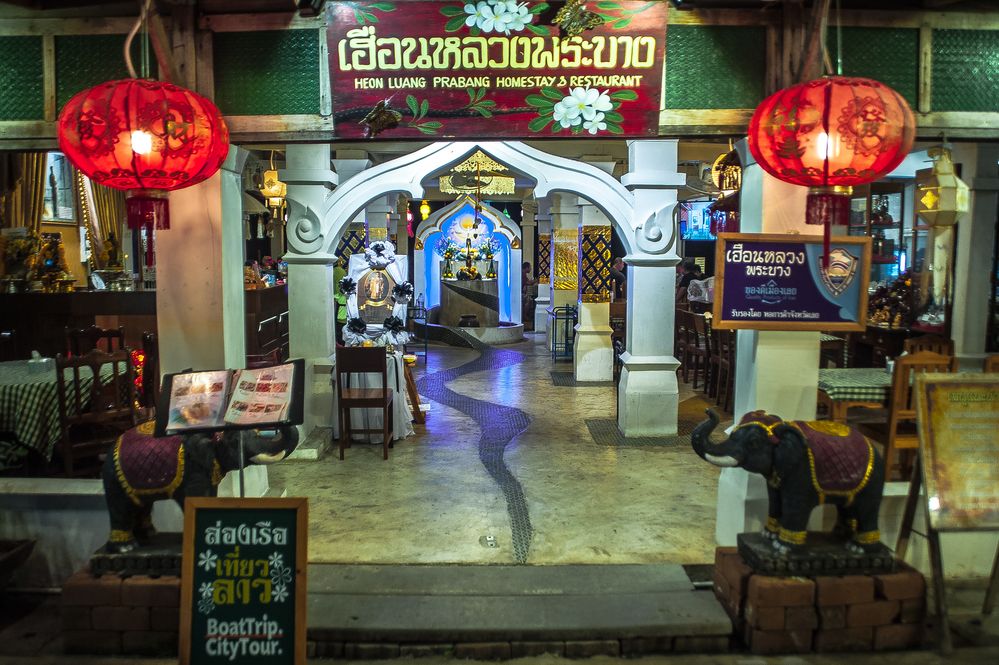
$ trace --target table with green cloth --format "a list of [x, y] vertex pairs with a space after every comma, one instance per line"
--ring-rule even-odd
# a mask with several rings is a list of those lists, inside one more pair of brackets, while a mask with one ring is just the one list
[[891, 392], [892, 376], [885, 368], [832, 368], [819, 370], [818, 386], [820, 399], [825, 399], [830, 407], [830, 419], [845, 422], [847, 411], [850, 407], [859, 406], [870, 408], [879, 408], [885, 405]]
[[[60, 437], [60, 423], [54, 359], [39, 372], [28, 360], [0, 362], [0, 470], [22, 466], [29, 451], [33, 451], [46, 461], [51, 459], [55, 446]], [[89, 367], [80, 367], [81, 387], [88, 391], [93, 380]], [[114, 374], [110, 363], [101, 368], [101, 382], [109, 380]], [[66, 370], [66, 382], [71, 381], [71, 370]]]

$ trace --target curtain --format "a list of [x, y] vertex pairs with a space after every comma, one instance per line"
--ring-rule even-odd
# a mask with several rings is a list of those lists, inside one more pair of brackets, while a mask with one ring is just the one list
[[126, 214], [125, 195], [123, 191], [109, 188], [99, 184], [91, 182], [94, 205], [94, 211], [101, 239], [105, 240], [113, 235], [119, 245], [122, 239], [123, 224]]
[[25, 226], [36, 233], [40, 230], [44, 199], [44, 190], [46, 183], [46, 165], [47, 155], [43, 152], [11, 152], [0, 155], [0, 219], [0, 224], [4, 227], [14, 227]]

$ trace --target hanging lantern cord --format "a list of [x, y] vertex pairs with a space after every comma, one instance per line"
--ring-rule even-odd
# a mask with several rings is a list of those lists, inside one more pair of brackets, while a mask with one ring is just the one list
[[[145, 0], [142, 5], [139, 15], [127, 36], [124, 45], [124, 57], [129, 76], [134, 79], [138, 77], [131, 58], [131, 46], [132, 42], [139, 30], [145, 28], [148, 14], [152, 0]], [[148, 56], [147, 37], [143, 44], [142, 62], [143, 76], [148, 75]]]

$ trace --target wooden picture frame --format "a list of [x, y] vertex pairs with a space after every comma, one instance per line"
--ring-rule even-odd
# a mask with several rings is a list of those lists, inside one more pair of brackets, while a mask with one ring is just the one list
[[[242, 647], [248, 651], [254, 647], [249, 645], [230, 644], [235, 640], [208, 634], [206, 629], [194, 632], [194, 620], [209, 622], [212, 610], [208, 610], [204, 619], [195, 609], [195, 603], [204, 601], [206, 596], [195, 599], [195, 589], [199, 574], [194, 567], [209, 569], [211, 563], [219, 567], [224, 563], [239, 566], [240, 576], [246, 570], [250, 570], [249, 578], [262, 569], [265, 577], [246, 581], [243, 600], [244, 618], [258, 622], [253, 631], [257, 650], [264, 655], [278, 655], [292, 665], [306, 665], [306, 604], [308, 596], [306, 573], [308, 562], [308, 498], [269, 498], [189, 497], [184, 504], [184, 555], [181, 567], [180, 626], [178, 662], [182, 664], [245, 662], [238, 654], [235, 661], [230, 659], [230, 649]], [[276, 613], [265, 614], [278, 606], [271, 605], [270, 610], [259, 603], [248, 602], [247, 597], [265, 598], [265, 592], [256, 592], [259, 587], [265, 588], [267, 602], [279, 602], [276, 583], [273, 592], [265, 575], [284, 567], [282, 558], [252, 559], [248, 569], [243, 564], [248, 562], [240, 559], [240, 547], [248, 547], [252, 552], [279, 547], [276, 537], [279, 527], [270, 528], [272, 520], [262, 521], [269, 510], [276, 524], [294, 524], [294, 538], [282, 544], [284, 551], [294, 547], [294, 566], [291, 586], [294, 597], [278, 620], [274, 620]], [[252, 543], [242, 542], [218, 543], [219, 553], [204, 547], [207, 536], [199, 541], [198, 526], [208, 518], [224, 514], [237, 516], [241, 513], [255, 524], [248, 529], [244, 523], [238, 533], [253, 539]], [[259, 621], [266, 615], [271, 620], [266, 623], [285, 628], [273, 641], [260, 634]], [[211, 653], [211, 637], [216, 637], [215, 650], [224, 648], [227, 654]], [[234, 613], [218, 616], [217, 621], [235, 621]], [[268, 530], [267, 542], [258, 534], [265, 523]], [[276, 642], [287, 637], [292, 632], [291, 649], [286, 649], [288, 641]], [[218, 526], [205, 528], [205, 533], [219, 530]], [[195, 645], [204, 647], [204, 651], [193, 652]], [[252, 612], [254, 608], [262, 609], [264, 614]], [[223, 534], [233, 526], [220, 528]], [[243, 654], [246, 660], [252, 660], [250, 654]], [[288, 626], [289, 609], [292, 626]], [[223, 548], [229, 548], [230, 552], [223, 554]], [[278, 515], [290, 511], [294, 515]]]
[[712, 327], [720, 329], [744, 329], [790, 331], [862, 331], [866, 329], [868, 297], [867, 287], [869, 279], [871, 255], [871, 239], [867, 237], [835, 237], [831, 239], [831, 247], [850, 245], [859, 247], [860, 255], [853, 279], [858, 280], [859, 285], [856, 304], [858, 317], [856, 321], [830, 321], [822, 319], [811, 321], [781, 320], [769, 321], [732, 319], [723, 317], [727, 265], [726, 260], [726, 250], [728, 242], [748, 244], [761, 243], [785, 245], [789, 246], [822, 245], [823, 236], [810, 236], [782, 234], [719, 233], [716, 244], [714, 300], [712, 310]]

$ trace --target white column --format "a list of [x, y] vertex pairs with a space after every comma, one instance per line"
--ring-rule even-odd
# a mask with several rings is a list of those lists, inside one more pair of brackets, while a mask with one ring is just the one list
[[[618, 393], [618, 427], [626, 437], [674, 435], [677, 431], [678, 389], [676, 370], [679, 363], [673, 355], [675, 284], [675, 265], [680, 261], [671, 242], [672, 225], [665, 223], [660, 225], [663, 243], [653, 248], [657, 253], [646, 252], [635, 246], [625, 260], [628, 266], [626, 351], [621, 355], [622, 367]], [[678, 140], [629, 140], [629, 172], [621, 180], [635, 196], [635, 223], [645, 223], [651, 214], [664, 209], [668, 214], [677, 199], [676, 189], [684, 184], [686, 177], [676, 171]]]
[[994, 144], [980, 143], [976, 144], [957, 144], [953, 151], [954, 162], [962, 165], [962, 178], [970, 187], [970, 210], [959, 217], [957, 228], [957, 246], [952, 270], [954, 278], [951, 334], [955, 344], [955, 352], [961, 362], [962, 370], [980, 370], [985, 354], [990, 283], [987, 277], [992, 267], [992, 254], [995, 246], [996, 216], [999, 205], [999, 148]]
[[[737, 336], [737, 358], [734, 409], [736, 422], [748, 411], [762, 409], [786, 419], [812, 420], [815, 415], [819, 360], [819, 332], [804, 332], [739, 330]], [[767, 174], [754, 162], [744, 139], [736, 145], [743, 163], [740, 220], [742, 232], [821, 234], [821, 228], [804, 224], [807, 188], [786, 184]], [[716, 527], [716, 539], [720, 545], [735, 545], [737, 533], [762, 530], [767, 514], [767, 495], [765, 481], [761, 476], [730, 468], [722, 470], [719, 481]]]
[[366, 244], [379, 240], [388, 240], [389, 222], [390, 215], [394, 213], [396, 194], [380, 197], [365, 207]]
[[[291, 357], [304, 358], [306, 363], [306, 398], [302, 431], [303, 440], [316, 427], [332, 427], [332, 393], [329, 381], [330, 359], [335, 349], [334, 330], [335, 319], [332, 274], [333, 259], [324, 255], [316, 258], [291, 252], [285, 257], [289, 264], [289, 337]], [[278, 174], [288, 186], [288, 198], [314, 211], [322, 209], [323, 203], [337, 181], [337, 175], [330, 170], [330, 149], [328, 144], [291, 144], [287, 146], [286, 169]]]
[[210, 369], [243, 367], [245, 362], [245, 298], [243, 284], [244, 245], [242, 217], [241, 172], [249, 152], [232, 145], [220, 172], [200, 184], [169, 193], [171, 229], [156, 232], [157, 276], [157, 322], [161, 372], [165, 374], [188, 368]]
[[[602, 212], [589, 202], [582, 202], [579, 206], [578, 296], [577, 305], [578, 315], [574, 348], [574, 378], [578, 381], [610, 381], [613, 377], [613, 350], [609, 320], [609, 306], [610, 296], [606, 281], [609, 276], [611, 233], [610, 222]], [[585, 246], [586, 242], [604, 244], [607, 256], [589, 257]]]
[[[549, 276], [542, 279], [539, 275], [537, 297], [535, 301], [535, 314], [534, 327], [535, 331], [548, 331], [548, 310], [551, 305], [551, 269], [553, 256], [552, 233], [552, 224], [548, 200], [538, 200], [538, 211], [535, 215], [539, 241], [542, 237], [547, 238], [548, 242], [547, 250], [544, 256], [538, 255], [538, 263], [545, 261], [549, 267]], [[538, 266], [534, 266], [536, 274], [540, 274], [538, 270]]]
[[[407, 208], [408, 200], [404, 197], [400, 196], [397, 200], [395, 211], [392, 216], [391, 222], [394, 226], [390, 229], [390, 233], [395, 232], [397, 238], [396, 243], [396, 251], [398, 255], [404, 256], [408, 255], [409, 242], [407, 212]], [[410, 270], [413, 270], [413, 266], [410, 266]]]

